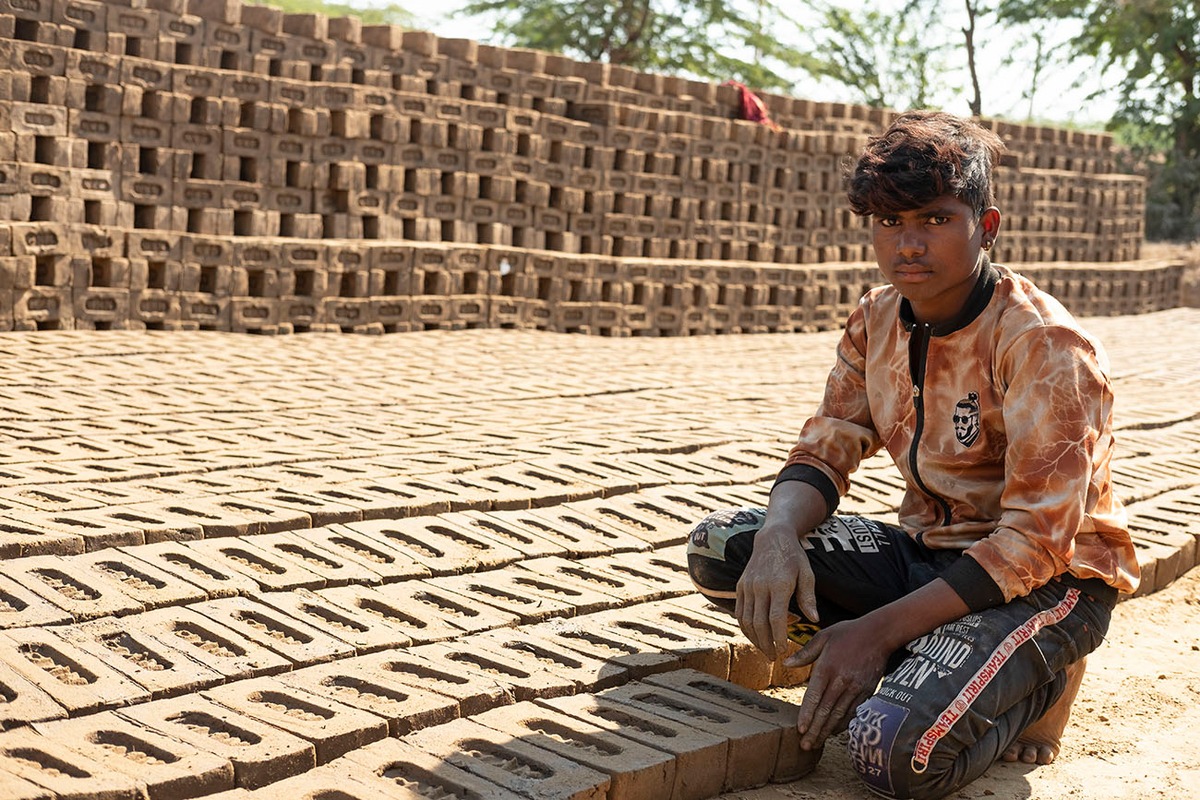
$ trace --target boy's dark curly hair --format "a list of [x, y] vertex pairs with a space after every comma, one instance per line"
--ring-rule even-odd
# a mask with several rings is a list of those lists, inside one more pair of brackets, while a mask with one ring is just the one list
[[1005, 147], [997, 135], [973, 121], [942, 112], [912, 111], [900, 115], [885, 132], [871, 139], [847, 178], [848, 199], [852, 210], [862, 216], [895, 213], [925, 206], [939, 196], [953, 195], [980, 214], [995, 203], [992, 181], [993, 168]]

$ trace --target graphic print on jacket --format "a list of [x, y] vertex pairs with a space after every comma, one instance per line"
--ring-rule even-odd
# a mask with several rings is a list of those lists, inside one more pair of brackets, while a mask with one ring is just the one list
[[957, 403], [954, 412], [953, 420], [956, 439], [965, 447], [971, 447], [977, 440], [980, 430], [979, 394], [971, 390], [966, 397]]

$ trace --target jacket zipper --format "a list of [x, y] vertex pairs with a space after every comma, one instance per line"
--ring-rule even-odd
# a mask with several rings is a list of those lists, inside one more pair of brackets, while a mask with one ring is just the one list
[[924, 413], [923, 388], [928, 348], [932, 334], [931, 327], [927, 324], [916, 324], [913, 329], [909, 347], [910, 376], [913, 384], [913, 401], [916, 414], [916, 421], [913, 438], [909, 451], [909, 465], [913, 480], [919, 489], [938, 504], [943, 513], [943, 525], [949, 525], [951, 521], [951, 510], [949, 504], [942, 498], [931, 491], [923, 482], [918, 467], [918, 449], [924, 426]]

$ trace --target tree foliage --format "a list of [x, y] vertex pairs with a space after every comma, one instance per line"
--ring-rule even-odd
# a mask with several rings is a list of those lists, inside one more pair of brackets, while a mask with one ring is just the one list
[[1120, 105], [1111, 127], [1124, 137], [1146, 164], [1151, 178], [1148, 200], [1147, 233], [1151, 238], [1190, 239], [1200, 237], [1200, 46], [1200, 3], [1192, 0], [1001, 0], [997, 12], [1002, 20], [1016, 24], [1044, 18], [1078, 20], [1081, 32], [1069, 43], [1072, 56], [1095, 59], [1103, 71], [1117, 79]]
[[924, 108], [931, 104], [931, 86], [945, 74], [945, 57], [950, 46], [943, 38], [928, 35], [938, 5], [920, 0], [910, 0], [893, 13], [856, 5], [851, 7], [822, 0], [805, 0], [804, 4], [815, 16], [816, 22], [808, 27], [805, 34], [812, 57], [804, 67], [813, 76], [832, 80], [842, 85], [865, 104], [878, 107], [905, 108]]
[[326, 0], [253, 0], [253, 4], [278, 8], [286, 13], [320, 13], [332, 18], [345, 17], [359, 17], [365, 25], [391, 24], [409, 26], [413, 24], [415, 19], [414, 15], [399, 4], [393, 3], [369, 7], [360, 7], [350, 2], [326, 2]]
[[806, 65], [809, 56], [785, 43], [795, 24], [772, 0], [748, 0], [744, 3], [727, 0], [470, 0], [459, 13], [491, 18], [497, 43], [561, 53], [584, 60], [606, 62], [645, 71], [684, 74], [716, 80], [735, 79], [757, 88], [787, 90], [794, 84], [783, 72]]

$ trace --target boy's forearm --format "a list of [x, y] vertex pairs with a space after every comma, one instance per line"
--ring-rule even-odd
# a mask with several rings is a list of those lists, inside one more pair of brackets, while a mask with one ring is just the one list
[[875, 627], [881, 640], [893, 651], [932, 631], [940, 625], [956, 620], [969, 613], [970, 609], [958, 594], [942, 578], [937, 578], [919, 589], [867, 614], [863, 619]]
[[767, 531], [769, 535], [782, 535], [789, 531], [798, 537], [811, 531], [826, 519], [826, 501], [821, 492], [809, 483], [792, 480], [780, 482], [772, 489], [762, 530]]

